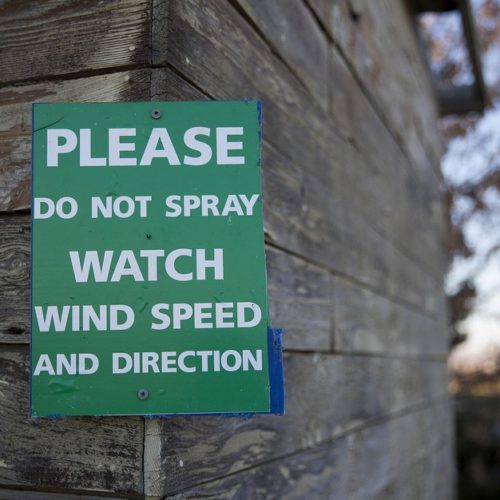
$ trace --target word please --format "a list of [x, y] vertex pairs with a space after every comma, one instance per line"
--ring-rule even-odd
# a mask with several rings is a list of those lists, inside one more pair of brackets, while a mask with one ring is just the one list
[[[80, 129], [78, 134], [69, 129], [47, 129], [47, 167], [59, 167], [60, 156], [75, 151], [79, 146], [79, 166], [84, 167], [123, 166], [150, 166], [155, 158], [172, 165], [204, 166], [211, 161], [213, 154], [211, 145], [207, 143], [206, 139], [212, 137], [212, 129], [200, 126], [187, 129], [183, 136], [183, 145], [196, 155], [186, 154], [180, 157], [167, 129], [168, 128], [155, 128], [151, 129], [146, 145], [139, 157], [134, 139], [137, 134], [137, 128], [109, 128], [107, 136], [107, 156], [92, 156], [92, 132], [90, 128]], [[229, 153], [243, 151], [243, 141], [229, 139], [235, 136], [241, 138], [244, 133], [244, 127], [215, 127], [216, 165], [242, 165], [246, 162], [244, 156]]]

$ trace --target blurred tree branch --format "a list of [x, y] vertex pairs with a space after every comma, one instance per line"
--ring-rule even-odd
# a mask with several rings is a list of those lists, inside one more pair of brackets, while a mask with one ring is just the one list
[[[451, 144], [459, 138], [463, 139], [465, 146], [460, 154], [471, 157], [480, 152], [483, 168], [478, 174], [472, 167], [469, 178], [454, 183], [446, 175], [445, 198], [449, 216], [446, 244], [451, 267], [458, 262], [467, 262], [467, 270], [449, 295], [450, 319], [455, 332], [455, 342], [463, 340], [463, 336], [459, 335], [456, 328], [484, 298], [478, 297], [477, 278], [493, 260], [500, 256], [500, 204], [491, 203], [491, 199], [500, 198], [500, 137], [500, 127], [492, 131], [479, 127], [483, 115], [475, 114], [447, 117], [442, 120], [441, 127], [445, 139]], [[420, 20], [420, 27], [430, 60], [431, 69], [436, 77], [442, 84], [451, 86], [466, 81], [472, 74], [463, 41], [461, 26], [458, 18], [448, 15], [425, 14]], [[500, 0], [473, 0], [473, 4], [485, 78], [488, 89], [488, 109], [500, 109]], [[467, 229], [472, 223], [481, 224], [487, 246], [467, 238]]]

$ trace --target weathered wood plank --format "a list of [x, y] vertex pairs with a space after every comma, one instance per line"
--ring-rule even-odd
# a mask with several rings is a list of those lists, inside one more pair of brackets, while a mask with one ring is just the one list
[[422, 314], [358, 286], [343, 279], [335, 277], [333, 286], [335, 338], [334, 342], [335, 350], [341, 352], [357, 352], [417, 356], [425, 355], [438, 356], [445, 360], [448, 350], [447, 340], [444, 335], [445, 325]]
[[322, 355], [287, 354], [285, 358], [285, 375], [287, 383], [287, 414], [283, 417], [256, 416], [250, 419], [216, 417], [208, 419], [178, 418], [146, 422], [146, 449], [153, 450], [146, 458], [145, 472], [146, 492], [152, 495], [162, 495], [176, 492], [202, 482], [227, 475], [326, 441], [346, 432], [405, 409], [445, 397], [447, 373], [444, 363], [440, 363], [384, 358]]
[[[364, 161], [375, 165], [381, 175], [371, 175], [368, 183], [364, 172], [352, 183], [364, 187], [359, 203], [354, 195], [352, 203], [364, 207], [368, 218], [377, 213], [376, 223], [382, 222], [381, 227], [389, 234], [394, 233], [401, 236], [399, 243], [423, 263], [430, 265], [435, 261], [428, 256], [436, 253], [436, 239], [429, 227], [434, 221], [428, 211], [432, 207], [440, 206], [440, 198], [432, 204], [428, 200], [431, 194], [441, 196], [434, 186], [423, 186], [407, 178], [410, 170], [400, 168], [402, 163], [408, 162], [394, 138], [386, 129], [349, 72], [336, 67], [343, 64], [338, 56], [337, 51], [333, 50], [334, 71], [327, 67], [330, 63], [326, 42], [310, 12], [301, 1], [296, 0], [285, 2], [257, 2], [253, 0], [238, 0], [264, 37], [298, 73], [305, 82], [306, 75], [312, 75], [336, 91], [338, 85], [347, 91], [334, 102], [347, 101], [350, 105], [348, 111], [352, 125], [351, 136], [364, 151]], [[338, 113], [336, 108], [332, 105], [330, 115], [336, 123]], [[373, 196], [373, 193], [384, 192], [383, 203], [380, 196]], [[412, 227], [408, 225], [407, 214], [411, 214]], [[440, 262], [437, 268], [441, 274], [444, 267]], [[430, 235], [424, 243], [421, 234]], [[391, 210], [392, 205], [400, 207], [397, 211]], [[343, 129], [338, 127], [339, 134], [343, 134]], [[384, 226], [384, 216], [387, 220]]]
[[328, 44], [311, 14], [301, 0], [276, 0], [272, 2], [264, 2], [257, 0], [237, 0], [245, 12], [264, 35], [271, 45], [281, 56], [309, 90], [322, 108], [326, 109], [328, 105], [327, 91], [328, 85]]
[[[320, 179], [306, 168], [299, 167], [265, 140], [263, 152], [263, 173], [265, 228], [271, 240], [282, 247], [290, 249], [313, 260], [334, 271], [349, 275], [388, 295], [413, 304], [431, 315], [440, 310], [442, 304], [437, 299], [442, 295], [441, 286], [437, 281], [438, 277], [423, 273], [419, 266], [396, 248], [379, 232], [375, 230], [360, 209], [366, 201], [362, 199], [354, 199], [352, 192], [336, 179], [332, 172], [329, 180]], [[406, 286], [408, 282], [414, 283], [411, 289]], [[345, 176], [338, 176], [343, 182], [348, 172]]]
[[151, 71], [151, 88], [150, 93], [152, 101], [174, 101], [197, 100], [208, 100], [208, 97], [171, 70], [164, 68], [153, 68]]
[[329, 273], [283, 252], [268, 247], [266, 254], [268, 273], [268, 283], [271, 318], [275, 327], [282, 327], [286, 330], [283, 341], [285, 349], [290, 350], [296, 349], [303, 350], [326, 351], [330, 350], [331, 312], [330, 279]]
[[399, 246], [421, 263], [426, 262], [426, 267], [441, 276], [445, 267], [442, 241], [436, 236], [444, 231], [445, 219], [443, 210], [442, 195], [436, 181], [425, 182], [413, 168], [392, 134], [387, 129], [358, 85], [345, 63], [336, 50], [331, 50], [329, 71], [331, 112], [333, 119], [340, 127], [344, 127], [362, 156], [362, 161], [371, 166], [368, 174], [360, 169], [354, 169], [349, 173], [352, 177], [352, 183], [358, 186], [357, 194], [354, 190], [352, 202], [359, 205], [368, 220], [377, 213], [377, 226], [386, 234], [395, 235]]
[[[174, 1], [170, 4], [168, 59], [180, 72], [214, 98], [261, 97], [264, 102], [264, 135], [288, 164], [293, 163], [302, 174], [301, 190], [315, 190], [311, 197], [328, 201], [319, 212], [324, 227], [331, 231], [324, 234], [310, 214], [302, 214], [299, 223], [303, 225], [311, 222], [308, 239], [302, 238], [296, 242], [300, 245], [308, 244], [314, 253], [306, 253], [304, 248], [291, 247], [287, 244], [277, 243], [329, 267], [334, 261], [338, 270], [342, 269], [341, 260], [333, 256], [340, 240], [334, 237], [345, 235], [345, 211], [357, 211], [360, 205], [351, 201], [342, 204], [342, 196], [359, 192], [358, 186], [351, 180], [354, 171], [358, 179], [367, 168], [366, 162], [362, 158], [353, 165], [349, 163], [359, 157], [354, 148], [325, 125], [325, 116], [289, 71], [269, 50], [262, 40], [239, 17], [237, 11], [208, 0], [202, 13], [191, 1]], [[342, 252], [348, 252], [352, 246], [347, 235], [341, 243], [346, 247]], [[418, 269], [416, 273], [421, 274], [420, 266], [410, 262], [405, 267]], [[370, 218], [371, 226], [377, 218], [377, 211]], [[369, 187], [371, 178], [368, 174], [364, 182]], [[355, 276], [359, 280], [367, 279], [358, 272]], [[323, 244], [316, 244], [319, 237], [324, 240]], [[407, 287], [402, 287], [401, 294], [407, 293]], [[263, 164], [267, 166], [265, 148]], [[380, 198], [379, 194], [372, 192], [371, 196]], [[378, 246], [370, 246], [372, 254]], [[371, 286], [378, 285], [370, 278]], [[350, 266], [356, 271], [359, 266]], [[397, 239], [404, 240], [403, 234]], [[335, 204], [335, 212], [330, 209]], [[222, 78], [224, 86], [219, 84]], [[388, 239], [385, 234], [381, 239]]]
[[29, 301], [30, 285], [29, 275], [30, 259], [30, 221], [28, 216], [14, 216], [10, 217], [0, 217], [0, 232], [2, 239], [0, 246], [0, 342], [26, 342], [29, 334], [29, 311], [30, 305]]
[[[335, 39], [364, 85], [366, 91], [376, 105], [378, 112], [389, 125], [391, 132], [410, 161], [412, 175], [419, 179], [418, 184], [425, 186], [424, 195], [432, 193], [439, 198], [439, 186], [441, 177], [439, 173], [439, 163], [444, 150], [444, 145], [436, 125], [437, 121], [436, 108], [432, 90], [429, 85], [427, 72], [417, 48], [410, 20], [401, 3], [396, 4], [393, 9], [385, 2], [379, 6], [364, 0], [355, 4], [342, 1], [326, 6], [322, 10], [331, 9], [331, 13], [323, 18], [335, 34]], [[439, 204], [431, 204], [433, 219], [442, 225], [444, 217]], [[393, 39], [398, 39], [398, 44], [392, 44]]]
[[[23, 500], [109, 500], [110, 496], [99, 496], [76, 493], [72, 494], [67, 492], [63, 493], [59, 493], [51, 491], [44, 492], [40, 491], [18, 490], [0, 488], [0, 500], [17, 500], [15, 499]], [[123, 499], [131, 497], [113, 496], [114, 499]]]
[[118, 67], [130, 66], [149, 63], [149, 32], [150, 2], [146, 0], [112, 0], [104, 2], [96, 0], [49, 0], [42, 2], [31, 1], [23, 2], [13, 0], [4, 2], [0, 7], [0, 82], [4, 83], [25, 80], [32, 80], [69, 74]]
[[[274, 137], [272, 142], [286, 145], [289, 156], [306, 165], [313, 159], [313, 165], [326, 165], [331, 158], [329, 152], [333, 146], [342, 147], [338, 139], [323, 124], [319, 106], [297, 79], [279, 59], [274, 56], [266, 45], [232, 6], [211, 0], [206, 1], [202, 10], [194, 0], [182, 1], [169, 1], [168, 24], [168, 51], [165, 58], [190, 80], [213, 98], [262, 98], [265, 104], [264, 119], [265, 135]], [[318, 146], [329, 145], [326, 149]]]
[[[441, 304], [438, 299], [442, 296], [442, 284], [440, 280], [436, 282], [436, 277], [422, 271], [423, 270], [405, 255], [401, 255], [400, 251], [378, 232], [374, 230], [366, 219], [354, 210], [349, 210], [346, 215], [345, 230], [349, 232], [346, 238], [346, 247], [351, 249], [342, 267], [338, 268], [339, 272], [355, 278], [370, 285], [375, 289], [395, 300], [399, 300], [415, 306], [424, 312], [434, 317], [441, 313]], [[408, 287], [407, 283], [412, 283], [412, 288]], [[347, 200], [344, 205], [349, 206]]]
[[[254, 0], [238, 0], [263, 35], [290, 65], [305, 79], [307, 75], [314, 76], [316, 81], [328, 82], [333, 94], [334, 102], [330, 109], [330, 115], [335, 123], [340, 119], [340, 124], [346, 121], [342, 108], [347, 103], [346, 113], [350, 122], [348, 134], [364, 152], [364, 161], [375, 165], [382, 175], [370, 175], [370, 182], [366, 182], [366, 172], [353, 182], [366, 190], [361, 194], [359, 206], [365, 207], [368, 218], [375, 212], [386, 234], [401, 234], [400, 244], [411, 253], [417, 250], [415, 256], [428, 264], [434, 260], [426, 257], [440, 251], [441, 245], [429, 227], [435, 228], [430, 210], [441, 206], [439, 192], [434, 186], [423, 186], [408, 178], [409, 170], [400, 168], [402, 163], [408, 162], [395, 140], [378, 117], [336, 51], [327, 51], [326, 41], [309, 11], [301, 1], [296, 0], [285, 2], [258, 2]], [[373, 196], [373, 192], [384, 193], [383, 204], [380, 196]], [[440, 261], [437, 268], [441, 274], [445, 266]], [[408, 214], [412, 220], [412, 228], [408, 224]], [[422, 235], [427, 235], [426, 242], [421, 241]], [[399, 206], [399, 211], [392, 210], [392, 206]], [[345, 131], [338, 125], [339, 134]], [[339, 111], [335, 105], [342, 103]], [[334, 67], [326, 69], [332, 62]], [[429, 200], [433, 192], [434, 200]], [[355, 198], [352, 204], [358, 204]]]
[[329, 0], [303, 0], [312, 10], [322, 26], [328, 26], [331, 22], [331, 18], [333, 14], [333, 8], [334, 2], [330, 2]]
[[435, 182], [440, 158], [444, 151], [444, 144], [437, 130], [438, 112], [428, 72], [418, 48], [409, 12], [403, 2], [359, 0], [355, 2], [348, 0], [340, 0], [333, 2], [326, 0], [307, 0], [323, 25], [335, 42], [340, 46], [343, 53], [364, 83], [365, 87], [377, 103], [380, 111], [390, 122], [392, 131], [408, 152], [411, 159], [424, 174], [428, 175], [429, 182]]
[[[333, 442], [298, 453], [210, 482], [193, 487], [174, 495], [174, 499], [216, 497], [221, 498], [284, 498], [288, 499], [315, 498], [345, 499], [350, 498], [368, 498], [372, 499], [401, 498], [404, 491], [409, 492], [408, 484], [423, 483], [428, 487], [420, 487], [421, 496], [407, 497], [432, 500], [436, 498], [446, 500], [443, 489], [433, 492], [428, 486], [442, 482], [443, 468], [435, 468], [435, 459], [446, 444], [449, 449], [449, 428], [443, 427], [447, 424], [448, 407], [445, 402], [435, 406], [402, 416], [337, 439]], [[440, 464], [449, 468], [453, 464], [452, 457], [444, 457]], [[433, 432], [437, 427], [445, 431], [440, 435]], [[419, 474], [415, 476], [413, 468], [419, 466]], [[452, 485], [448, 484], [447, 492], [452, 492]]]
[[0, 90], [0, 211], [24, 210], [30, 208], [31, 184], [31, 102], [93, 102], [149, 100], [150, 70], [139, 70], [116, 73], [94, 77], [56, 82], [45, 82], [32, 85], [7, 87]]
[[[379, 500], [384, 500], [388, 498], [397, 498], [401, 500], [412, 500], [416, 499], [433, 500], [447, 500], [456, 498], [455, 457], [453, 451], [453, 442], [451, 440], [443, 442], [442, 446], [435, 450], [432, 454], [423, 456], [408, 468], [402, 472], [401, 476], [397, 477], [390, 489], [381, 492], [375, 498]], [[433, 432], [432, 428], [428, 432]]]
[[0, 353], [0, 448], [1, 452], [0, 469], [0, 486], [25, 485], [33, 488], [44, 487], [114, 492], [118, 494], [142, 494], [142, 479], [143, 421], [138, 418], [80, 418], [53, 421], [28, 417], [29, 388], [28, 383], [28, 354], [26, 348], [7, 349], [4, 345]]

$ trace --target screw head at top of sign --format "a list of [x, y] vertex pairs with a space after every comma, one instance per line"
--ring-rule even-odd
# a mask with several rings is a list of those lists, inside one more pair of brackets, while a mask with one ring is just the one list
[[149, 391], [146, 389], [140, 389], [137, 394], [138, 398], [142, 400], [144, 400], [148, 399], [149, 395]]
[[162, 115], [161, 111], [159, 109], [155, 109], [151, 111], [151, 115], [153, 119], [159, 119]]

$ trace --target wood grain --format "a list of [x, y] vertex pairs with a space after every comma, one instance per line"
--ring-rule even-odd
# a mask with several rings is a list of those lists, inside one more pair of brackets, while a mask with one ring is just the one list
[[403, 2], [373, 2], [369, 0], [340, 0], [333, 2], [326, 0], [308, 0], [320, 23], [339, 47], [377, 105], [378, 110], [390, 125], [391, 130], [408, 154], [415, 167], [428, 175], [429, 182], [437, 182], [439, 178], [439, 162], [444, 150], [444, 144], [437, 130], [438, 109], [427, 68], [419, 49], [411, 15]]
[[[241, 42], [246, 36], [251, 47], [259, 43], [254, 40], [256, 34], [263, 46], [259, 53], [253, 56], [253, 61], [266, 60], [266, 76], [280, 81], [280, 85], [289, 87], [296, 95], [295, 99], [303, 100], [302, 108], [322, 123], [324, 129], [333, 121], [336, 126], [335, 131], [341, 136], [345, 135], [346, 130], [337, 124], [337, 119], [342, 120], [342, 112], [332, 106], [328, 115], [313, 105], [297, 83], [295, 77], [299, 69], [326, 82], [338, 98], [335, 102], [344, 101], [350, 103], [346, 111], [356, 129], [347, 132], [364, 154], [359, 159], [348, 143], [336, 148], [331, 157], [342, 156], [342, 149], [346, 150], [349, 160], [354, 160], [355, 168], [349, 168], [344, 164], [340, 165], [336, 178], [342, 178], [342, 185], [352, 196], [351, 205], [364, 209], [363, 214], [377, 228], [381, 229], [387, 239], [397, 234], [396, 242], [425, 267], [434, 265], [436, 250], [436, 239], [429, 226], [435, 227], [436, 217], [431, 213], [441, 206], [440, 194], [435, 185], [428, 185], [418, 182], [418, 175], [410, 176], [411, 167], [399, 168], [408, 161], [395, 139], [380, 120], [349, 71], [337, 71], [340, 61], [336, 49], [326, 52], [325, 39], [321, 44], [317, 39], [322, 37], [317, 24], [308, 10], [302, 3], [295, 0], [285, 4], [240, 0], [239, 3], [250, 20], [254, 33], [234, 18], [232, 30], [240, 30], [240, 44], [243, 54], [248, 50]], [[197, 31], [201, 29], [206, 38], [200, 41], [198, 52], [208, 51], [205, 46], [211, 43], [224, 46], [226, 41], [195, 19]], [[190, 77], [202, 81], [205, 77], [192, 74], [198, 66], [190, 64]], [[279, 105], [283, 98], [280, 94], [272, 95], [273, 104]], [[443, 269], [442, 260], [432, 269], [439, 274]], [[315, 176], [318, 169], [325, 170], [326, 164], [315, 165]], [[295, 140], [299, 142], [304, 132], [297, 131]], [[175, 20], [176, 7], [173, 3], [171, 18]], [[282, 153], [289, 150], [275, 143]], [[330, 68], [330, 51], [332, 55], [334, 68]], [[302, 60], [307, 60], [316, 70], [304, 64]], [[268, 86], [264, 91], [272, 94], [272, 87]], [[408, 224], [407, 214], [411, 214], [412, 224]], [[344, 95], [339, 95], [338, 88], [345, 89]], [[326, 67], [326, 76], [321, 79], [318, 70], [322, 75]], [[307, 34], [304, 41], [300, 35], [302, 31]], [[430, 235], [424, 243], [421, 235]], [[397, 211], [391, 210], [392, 206], [402, 207]], [[168, 59], [175, 64], [175, 56]], [[233, 77], [228, 75], [227, 85]], [[228, 8], [225, 17], [230, 18]], [[218, 33], [226, 33], [223, 27]], [[189, 61], [189, 49], [185, 55]], [[219, 23], [222, 15], [216, 16]], [[264, 109], [269, 102], [264, 100]], [[299, 76], [299, 80], [304, 81], [304, 77]], [[279, 62], [284, 61], [286, 68]]]
[[322, 443], [350, 430], [361, 428], [374, 421], [387, 418], [394, 413], [446, 397], [446, 367], [441, 363], [384, 358], [296, 354], [287, 354], [285, 358], [285, 375], [287, 391], [286, 417], [255, 416], [250, 419], [215, 417], [207, 419], [177, 418], [147, 422], [146, 435], [146, 447], [152, 450], [145, 467], [146, 491], [153, 495], [166, 495], [215, 478], [224, 476]]
[[[62, 493], [58, 493], [53, 491], [34, 491], [18, 489], [19, 490], [0, 488], [0, 500], [17, 500], [15, 499], [24, 500], [105, 500], [111, 498], [108, 496], [103, 496], [82, 494], [74, 492], [74, 494], [66, 492]], [[113, 496], [113, 498], [117, 499], [119, 498], [124, 499], [125, 497], [121, 497]]]
[[423, 178], [420, 172], [415, 170], [390, 131], [386, 127], [361, 89], [341, 56], [334, 48], [330, 53], [329, 68], [331, 115], [338, 126], [346, 130], [364, 162], [369, 166], [368, 172], [355, 168], [350, 174], [359, 194], [354, 191], [352, 202], [360, 206], [368, 221], [376, 214], [378, 223], [374, 226], [386, 234], [396, 235], [396, 245], [420, 263], [426, 263], [426, 267], [438, 275], [443, 273], [445, 265], [441, 239], [438, 235], [443, 233], [445, 225], [442, 195], [437, 182]]
[[208, 100], [209, 98], [199, 90], [177, 74], [171, 70], [166, 68], [153, 68], [151, 71], [151, 86], [150, 90], [151, 100], [156, 101], [175, 101], [198, 100]]
[[[398, 499], [406, 500], [423, 499], [444, 499], [457, 498], [456, 491], [456, 482], [455, 459], [453, 451], [453, 438], [452, 440], [443, 443], [441, 447], [429, 455], [422, 457], [411, 465], [411, 470], [405, 470], [400, 477], [395, 478], [394, 483], [376, 498], [382, 500], [392, 496], [395, 493]], [[431, 428], [428, 432], [432, 432]]]
[[[363, 498], [378, 499], [395, 498], [448, 499], [452, 490], [450, 460], [439, 463], [442, 449], [450, 450], [449, 406], [446, 401], [424, 409], [397, 417], [304, 451], [299, 452], [211, 481], [185, 488], [182, 483], [171, 485], [173, 496], [168, 498], [182, 499], [187, 498], [288, 498], [292, 499], [311, 498]], [[420, 495], [412, 497], [407, 493], [416, 493], [415, 485]], [[442, 429], [442, 433], [434, 433], [436, 427]], [[184, 461], [182, 467], [177, 464], [178, 471], [187, 465]], [[414, 474], [418, 466], [419, 474]]]
[[96, 0], [48, 0], [43, 2], [10, 0], [3, 2], [0, 7], [0, 83], [40, 79], [44, 77], [54, 78], [59, 75], [77, 74], [116, 67], [132, 66], [149, 63], [149, 0], [111, 0], [103, 2]]
[[271, 317], [274, 326], [284, 328], [284, 348], [288, 350], [330, 351], [331, 310], [330, 274], [323, 270], [285, 253], [268, 247], [266, 255], [268, 274], [268, 285]]
[[6, 211], [27, 210], [31, 204], [31, 103], [36, 102], [96, 102], [149, 100], [150, 70], [142, 70], [113, 73], [108, 75], [56, 82], [44, 82], [31, 85], [7, 87], [0, 89], [0, 212]]
[[[439, 280], [440, 275], [432, 276], [422, 271], [417, 264], [396, 248], [371, 226], [354, 202], [351, 191], [341, 192], [337, 198], [336, 193], [344, 188], [332, 178], [329, 186], [304, 168], [299, 167], [265, 141], [263, 152], [264, 219], [266, 232], [270, 241], [301, 255], [332, 271], [347, 275], [377, 290], [396, 301], [404, 301], [432, 316], [442, 312], [442, 286]], [[405, 286], [410, 281], [413, 287]]]
[[264, 2], [257, 0], [236, 0], [256, 28], [266, 39], [274, 51], [278, 53], [298, 78], [306, 87], [322, 108], [326, 109], [328, 105], [328, 43], [314, 19], [302, 0], [276, 0], [272, 2]]
[[29, 216], [0, 217], [0, 232], [2, 239], [0, 246], [0, 342], [14, 343], [27, 342], [29, 333], [30, 283], [29, 275], [30, 261], [30, 246], [31, 232]]
[[[220, 98], [262, 98], [264, 105], [264, 135], [280, 159], [278, 165], [268, 165], [268, 149], [264, 147], [264, 172], [274, 169], [286, 162], [290, 185], [300, 186], [302, 196], [295, 197], [291, 210], [303, 210], [296, 226], [309, 234], [293, 237], [296, 230], [283, 227], [286, 239], [277, 243], [322, 265], [337, 270], [344, 269], [343, 261], [349, 258], [342, 254], [352, 251], [353, 245], [350, 225], [354, 217], [368, 227], [368, 231], [378, 233], [370, 236], [372, 240], [386, 240], [390, 246], [400, 246], [413, 227], [407, 222], [399, 225], [401, 235], [393, 225], [385, 232], [377, 226], [381, 205], [391, 206], [391, 200], [385, 200], [379, 190], [370, 188], [372, 182], [380, 182], [375, 175], [389, 183], [396, 182], [398, 178], [389, 177], [387, 172], [376, 172], [371, 163], [329, 126], [329, 120], [297, 79], [249, 25], [242, 21], [235, 10], [221, 7], [219, 3], [207, 0], [203, 13], [190, 0], [169, 2], [168, 61], [189, 80], [211, 97]], [[389, 249], [391, 262], [397, 259], [406, 261], [401, 266], [413, 270], [419, 276], [423, 269], [441, 269], [442, 253], [425, 259], [415, 256], [425, 245], [421, 242], [410, 257]], [[354, 264], [349, 267], [357, 273], [353, 277], [374, 286], [389, 287], [387, 282], [371, 276], [362, 275], [367, 266]], [[407, 195], [405, 203], [410, 203], [415, 213], [420, 213], [422, 203]], [[390, 192], [397, 193], [398, 189], [413, 190], [412, 182], [405, 186], [395, 185]], [[440, 287], [440, 276], [433, 271], [427, 271], [430, 278]], [[355, 227], [355, 237], [363, 239], [365, 227]], [[377, 252], [378, 245], [362, 245], [364, 251]], [[321, 206], [321, 210], [304, 213], [304, 208], [314, 207], [314, 203]], [[309, 190], [312, 204], [306, 205], [302, 200]], [[372, 210], [371, 200], [377, 200], [377, 210]], [[391, 158], [392, 168], [396, 168], [395, 159]], [[222, 78], [224, 86], [217, 84]], [[406, 286], [400, 293], [407, 293]], [[296, 243], [292, 247], [292, 236]]]
[[1, 455], [0, 466], [0, 486], [25, 485], [32, 488], [43, 487], [74, 489], [133, 494], [142, 493], [142, 469], [143, 423], [140, 418], [76, 418], [65, 420], [32, 419], [28, 415], [29, 388], [28, 383], [28, 354], [26, 348], [7, 349], [4, 345], [0, 351], [0, 444]]
[[404, 306], [340, 278], [335, 278], [333, 288], [335, 311], [335, 336], [334, 343], [336, 351], [345, 352], [357, 352], [415, 356], [425, 355], [439, 357], [444, 361], [448, 352], [447, 338], [443, 333], [446, 328], [445, 324]]

